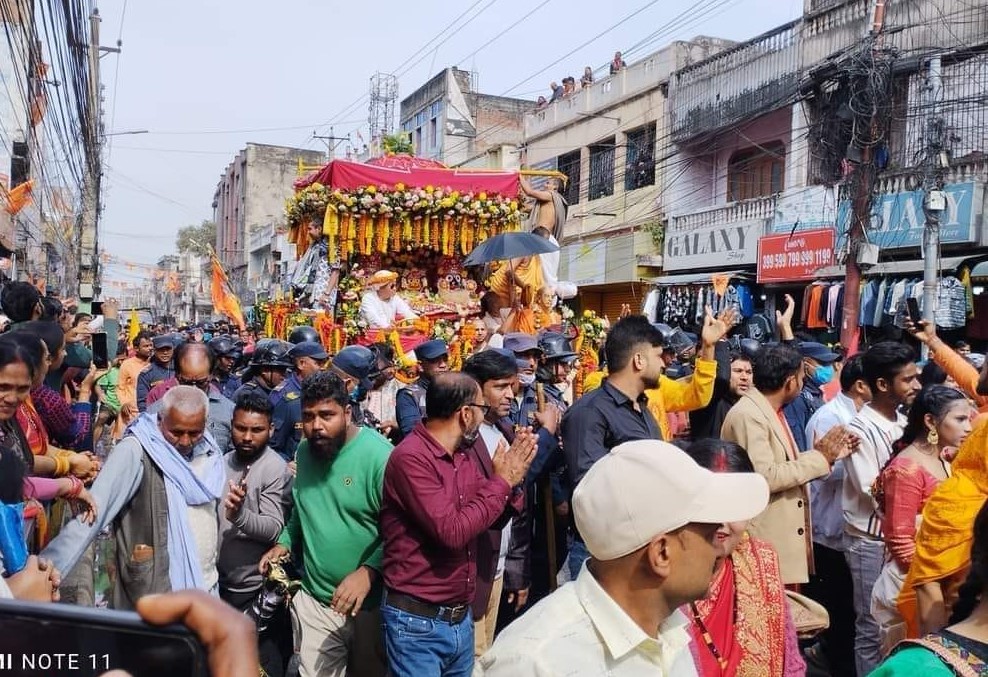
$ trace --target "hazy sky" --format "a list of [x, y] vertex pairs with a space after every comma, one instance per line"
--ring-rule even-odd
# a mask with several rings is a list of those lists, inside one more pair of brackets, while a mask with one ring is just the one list
[[[701, 35], [744, 40], [797, 17], [803, 0], [480, 0], [359, 3], [309, 0], [275, 2], [252, 0], [148, 1], [100, 0], [102, 43], [110, 46], [122, 37], [123, 53], [102, 58], [102, 77], [106, 88], [105, 123], [108, 133], [147, 129], [150, 134], [113, 136], [106, 165], [102, 238], [104, 251], [128, 261], [151, 262], [173, 251], [176, 229], [211, 217], [213, 192], [224, 168], [247, 142], [325, 149], [323, 142], [311, 138], [314, 129], [327, 136], [331, 122], [338, 137], [366, 128], [368, 79], [377, 71], [399, 73], [400, 100], [441, 69], [453, 65], [478, 72], [481, 92], [533, 98], [545, 93], [549, 82], [570, 74], [579, 79], [585, 65], [603, 67], [620, 48], [629, 64], [671, 42]], [[112, 265], [104, 280], [139, 281], [142, 274]], [[523, 23], [497, 36], [531, 12]], [[636, 11], [633, 17], [602, 34]]]

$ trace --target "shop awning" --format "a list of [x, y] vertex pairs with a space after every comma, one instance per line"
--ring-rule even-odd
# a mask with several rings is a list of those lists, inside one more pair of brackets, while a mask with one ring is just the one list
[[[879, 263], [864, 270], [862, 275], [869, 276], [900, 275], [917, 273], [921, 274], [924, 269], [924, 262], [921, 258], [916, 260], [896, 261]], [[978, 256], [963, 256], [941, 257], [939, 267], [939, 271], [952, 273], [966, 261], [978, 258]], [[818, 278], [831, 278], [842, 277], [846, 274], [844, 266], [829, 266], [818, 270], [816, 274]]]
[[713, 275], [727, 275], [733, 278], [750, 278], [753, 274], [749, 271], [733, 270], [735, 271], [718, 271], [703, 273], [696, 273], [672, 275], [668, 275], [647, 279], [647, 282], [657, 285], [682, 285], [710, 283]]

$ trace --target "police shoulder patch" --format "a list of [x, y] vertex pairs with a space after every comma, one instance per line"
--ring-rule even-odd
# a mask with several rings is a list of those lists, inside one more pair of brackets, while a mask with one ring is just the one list
[[295, 391], [290, 391], [286, 393], [284, 393], [284, 395], [285, 399], [290, 400], [294, 400], [299, 398], [301, 394]]

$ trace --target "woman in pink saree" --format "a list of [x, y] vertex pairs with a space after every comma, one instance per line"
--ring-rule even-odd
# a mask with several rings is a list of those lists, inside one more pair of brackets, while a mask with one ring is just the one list
[[[717, 533], [718, 540], [724, 550], [725, 558], [713, 577], [709, 596], [682, 610], [690, 619], [697, 672], [704, 677], [797, 677], [806, 673], [780, 572], [778, 557], [771, 544], [749, 536], [746, 522], [723, 525]], [[714, 439], [695, 441], [686, 451], [698, 464], [715, 472], [755, 472], [746, 451], [738, 444]]]

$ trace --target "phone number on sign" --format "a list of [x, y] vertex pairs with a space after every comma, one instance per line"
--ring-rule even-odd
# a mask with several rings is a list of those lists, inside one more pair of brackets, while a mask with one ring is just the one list
[[761, 263], [764, 270], [810, 266], [822, 267], [827, 265], [832, 261], [833, 253], [831, 249], [818, 249], [807, 251], [795, 251], [763, 255]]

